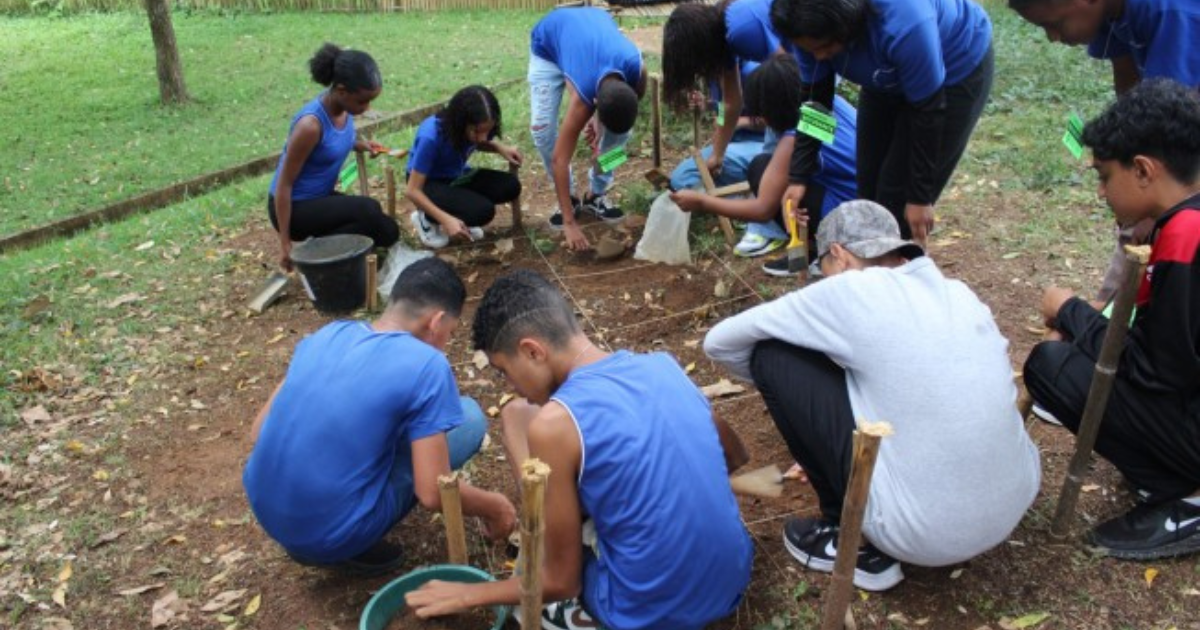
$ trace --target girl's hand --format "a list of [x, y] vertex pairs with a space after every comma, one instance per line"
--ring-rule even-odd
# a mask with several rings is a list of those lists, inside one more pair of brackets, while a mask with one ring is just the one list
[[519, 151], [516, 147], [505, 146], [501, 148], [500, 154], [510, 164], [520, 167], [522, 164], [523, 159]]
[[689, 213], [703, 211], [704, 207], [704, 199], [705, 195], [693, 190], [683, 190], [681, 191], [671, 192], [669, 195], [670, 199], [682, 210]]
[[291, 239], [285, 236], [280, 239], [281, 248], [280, 265], [285, 272], [290, 272], [292, 269], [292, 262], [290, 258], [290, 252], [292, 245]]
[[928, 237], [935, 224], [934, 206], [923, 204], [907, 204], [905, 208], [905, 217], [910, 227], [913, 240], [925, 250], [928, 250]]
[[460, 583], [437, 580], [431, 580], [415, 591], [411, 591], [405, 595], [406, 604], [413, 609], [417, 617], [422, 619], [460, 613], [468, 611], [471, 607], [468, 603], [466, 595], [470, 585]]
[[451, 216], [445, 220], [440, 222], [441, 227], [446, 236], [450, 238], [460, 237], [468, 240], [472, 240], [468, 227], [463, 221], [455, 217]]

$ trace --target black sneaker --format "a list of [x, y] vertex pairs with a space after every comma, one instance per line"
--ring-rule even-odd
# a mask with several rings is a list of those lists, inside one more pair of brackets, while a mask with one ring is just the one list
[[618, 224], [624, 220], [624, 213], [617, 207], [610, 204], [606, 195], [591, 195], [583, 201], [582, 210], [587, 213], [608, 224]]
[[[563, 228], [563, 219], [561, 211], [556, 210], [549, 220], [549, 226], [552, 231], [561, 231]], [[570, 196], [570, 200], [573, 208], [574, 215], [577, 220], [581, 213], [582, 205], [580, 199], [574, 196]]]
[[789, 270], [789, 262], [786, 255], [774, 259], [767, 262], [762, 265], [762, 270], [769, 275], [777, 277], [793, 277], [799, 275], [799, 272], [793, 272]]
[[1141, 504], [1122, 516], [1106, 521], [1092, 530], [1089, 538], [1093, 544], [1104, 549], [1108, 555], [1123, 559], [1146, 560], [1169, 557], [1200, 551], [1200, 506], [1192, 505], [1183, 499], [1155, 505]]
[[[802, 518], [789, 518], [783, 528], [785, 548], [807, 568], [828, 573], [833, 571], [837, 550], [838, 526], [824, 519]], [[854, 586], [867, 591], [885, 591], [897, 585], [904, 577], [899, 563], [868, 543], [860, 548], [853, 580]]]

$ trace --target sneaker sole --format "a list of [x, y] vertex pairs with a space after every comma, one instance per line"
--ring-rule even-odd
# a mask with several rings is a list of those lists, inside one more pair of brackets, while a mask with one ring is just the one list
[[[879, 592], [889, 590], [901, 582], [905, 578], [898, 562], [880, 574], [870, 574], [855, 567], [853, 583], [856, 587], [866, 591]], [[832, 573], [834, 566], [833, 562], [819, 558], [815, 558], [793, 545], [784, 533], [783, 538], [785, 547], [789, 553], [805, 567], [824, 573]]]
[[759, 249], [750, 251], [742, 251], [734, 250], [734, 255], [744, 258], [755, 258], [778, 250], [783, 247], [784, 243], [778, 240], [771, 240], [763, 247]]
[[1194, 553], [1200, 551], [1200, 531], [1182, 540], [1152, 549], [1136, 550], [1115, 549], [1092, 542], [1108, 556], [1119, 559], [1136, 560], [1150, 560], [1168, 558]]
[[1031, 413], [1044, 422], [1051, 425], [1062, 427], [1062, 423], [1057, 418], [1036, 404], [1031, 407]]
[[786, 270], [777, 270], [769, 268], [764, 265], [761, 270], [768, 275], [781, 278], [790, 278], [799, 275], [798, 273], [794, 273]]

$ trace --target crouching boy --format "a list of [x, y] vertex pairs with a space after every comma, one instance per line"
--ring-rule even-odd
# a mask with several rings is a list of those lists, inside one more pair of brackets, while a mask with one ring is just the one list
[[[242, 477], [252, 511], [265, 531], [301, 564], [337, 567], [362, 574], [378, 574], [396, 570], [402, 562], [401, 548], [383, 538], [418, 502], [428, 510], [441, 510], [437, 477], [463, 465], [479, 448], [487, 426], [482, 411], [472, 399], [460, 398], [451, 368], [442, 351], [457, 326], [466, 292], [462, 282], [447, 263], [435, 258], [417, 261], [399, 275], [386, 310], [376, 322], [346, 321], [331, 323], [299, 343], [285, 377], [254, 423], [255, 443]], [[515, 524], [515, 508], [505, 496], [464, 485], [461, 493], [464, 513], [482, 517], [488, 534], [497, 539], [509, 535]]]
[[[669, 354], [608, 353], [594, 346], [579, 328], [571, 308], [553, 285], [534, 272], [519, 271], [499, 279], [487, 292], [475, 316], [473, 341], [527, 401], [510, 403], [502, 412], [505, 445], [513, 461], [536, 457], [551, 467], [545, 497], [546, 539], [542, 580], [545, 601], [553, 602], [543, 613], [543, 628], [605, 627], [611, 630], [697, 629], [734, 611], [750, 578], [752, 546], [728, 483], [724, 456], [708, 403]], [[421, 618], [452, 613], [474, 606], [519, 603], [519, 581], [515, 578], [500, 582], [470, 585], [432, 582], [406, 599]]]

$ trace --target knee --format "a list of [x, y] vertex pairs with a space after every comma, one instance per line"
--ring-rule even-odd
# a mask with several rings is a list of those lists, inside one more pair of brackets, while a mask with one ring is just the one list
[[785, 354], [790, 346], [782, 341], [774, 339], [766, 339], [755, 344], [751, 357], [750, 365], [752, 377], [756, 385], [761, 388], [763, 383], [769, 383], [775, 371], [772, 366], [776, 364], [777, 359]]
[[504, 184], [501, 188], [501, 193], [503, 202], [511, 201], [517, 198], [522, 192], [522, 185], [519, 178], [514, 175], [508, 174], [504, 180]]
[[1059, 369], [1065, 357], [1068, 346], [1062, 342], [1048, 341], [1035, 345], [1024, 363], [1022, 370], [1022, 379], [1027, 389], [1036, 401], [1041, 393], [1045, 393], [1048, 386], [1054, 379], [1054, 375]]
[[530, 125], [530, 131], [534, 145], [540, 152], [544, 153], [552, 150], [556, 141], [557, 129], [554, 125], [546, 123]]
[[460, 396], [460, 400], [464, 419], [462, 424], [455, 430], [461, 433], [465, 442], [469, 443], [472, 452], [476, 452], [482, 443], [487, 430], [487, 421], [484, 412], [475, 400], [466, 396]]

